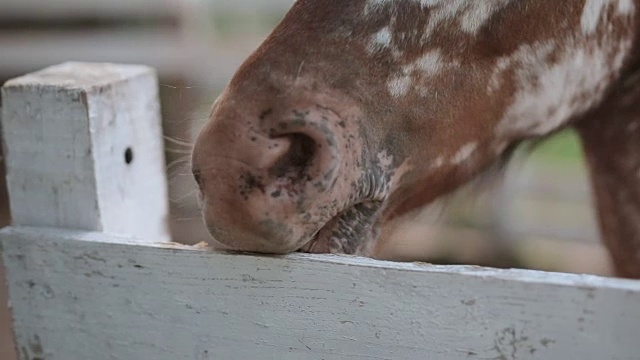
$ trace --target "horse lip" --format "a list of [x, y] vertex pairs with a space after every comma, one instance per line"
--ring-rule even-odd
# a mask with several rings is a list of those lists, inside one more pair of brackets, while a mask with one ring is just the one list
[[323, 227], [314, 233], [310, 240], [297, 250], [297, 252], [310, 253], [314, 253], [314, 248], [317, 243], [318, 237], [318, 236], [320, 232], [324, 226]]
[[[359, 205], [367, 204], [364, 202], [358, 202], [345, 207], [334, 215], [328, 220], [318, 229], [307, 243], [298, 250], [299, 252], [316, 253], [352, 253], [345, 249], [342, 243], [332, 244], [332, 231], [344, 227], [355, 229], [359, 227], [359, 222], [349, 217], [349, 215], [352, 210], [359, 211], [358, 209]], [[361, 238], [359, 239], [353, 239], [359, 242], [369, 240]], [[356, 251], [353, 254], [359, 253], [360, 251], [356, 249], [349, 249], [352, 251]], [[364, 234], [356, 233], [355, 236], [364, 236]]]
[[[319, 229], [315, 231], [310, 240], [301, 247], [298, 251], [308, 253], [328, 253], [332, 252], [327, 243], [327, 248], [321, 250], [317, 248], [321, 239], [320, 235], [324, 232], [329, 231], [337, 227], [337, 222], [344, 213], [353, 207], [353, 205], [346, 207], [342, 210], [338, 212], [326, 221]], [[329, 240], [326, 236], [324, 239]]]

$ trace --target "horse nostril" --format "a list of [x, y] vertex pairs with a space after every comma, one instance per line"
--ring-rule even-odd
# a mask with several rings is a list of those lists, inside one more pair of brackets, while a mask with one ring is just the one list
[[297, 178], [303, 179], [306, 171], [311, 165], [316, 152], [317, 144], [312, 138], [304, 134], [296, 133], [284, 135], [289, 139], [290, 143], [288, 151], [279, 159], [276, 162], [271, 170], [273, 176], [278, 177], [284, 177], [288, 175], [292, 175]]

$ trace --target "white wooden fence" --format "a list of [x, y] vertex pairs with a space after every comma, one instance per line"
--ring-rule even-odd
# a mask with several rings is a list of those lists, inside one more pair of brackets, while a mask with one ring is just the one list
[[0, 233], [7, 273], [18, 353], [21, 359], [465, 359], [640, 359], [640, 281], [518, 270], [500, 270], [472, 267], [382, 262], [354, 257], [321, 255], [258, 256], [222, 253], [168, 242], [166, 227], [167, 205], [155, 71], [147, 67], [109, 64], [67, 63], [9, 81], [2, 89], [2, 124], [7, 157], [8, 182], [14, 225]]

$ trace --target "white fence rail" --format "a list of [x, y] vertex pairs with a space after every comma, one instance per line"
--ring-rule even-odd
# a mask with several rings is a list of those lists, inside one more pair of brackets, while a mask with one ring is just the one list
[[227, 254], [167, 242], [163, 224], [166, 220], [166, 184], [159, 170], [163, 163], [158, 125], [155, 73], [151, 69], [138, 66], [69, 63], [10, 81], [2, 90], [2, 116], [12, 208], [16, 225], [0, 233], [8, 279], [18, 353], [22, 359], [459, 359], [640, 359], [640, 281], [529, 271], [382, 262], [353, 257], [312, 255], [266, 256]]

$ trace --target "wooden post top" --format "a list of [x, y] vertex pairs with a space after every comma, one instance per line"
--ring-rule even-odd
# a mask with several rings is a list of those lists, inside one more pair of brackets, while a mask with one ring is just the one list
[[2, 88], [2, 125], [9, 195], [14, 225], [49, 226], [124, 234], [157, 241], [169, 240], [167, 225], [168, 205], [157, 76], [154, 70], [146, 66], [99, 63], [67, 62], [10, 80]]

